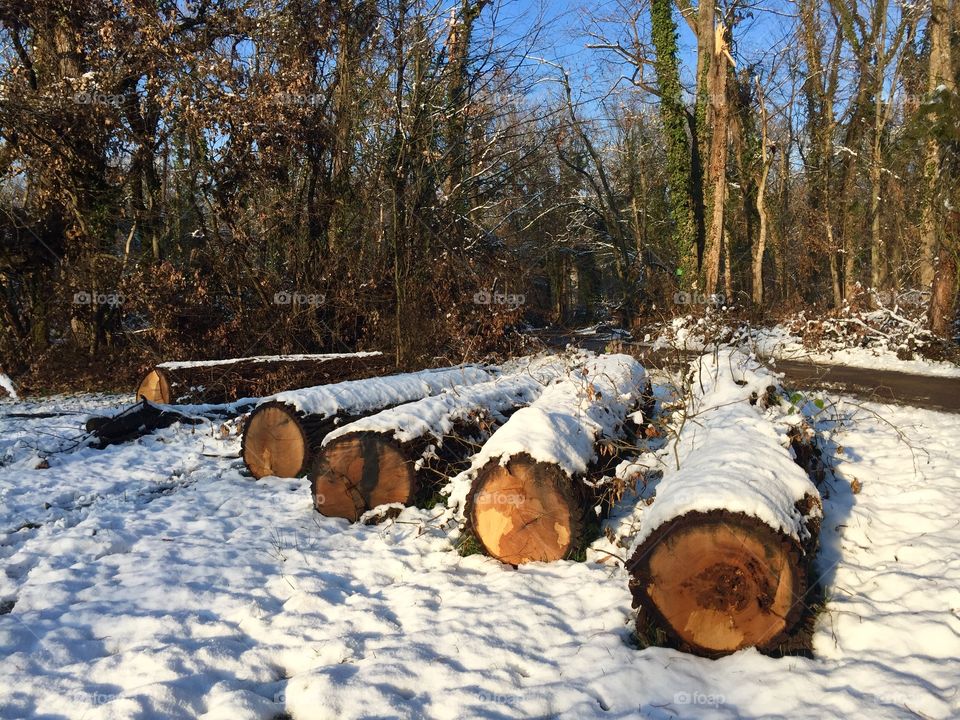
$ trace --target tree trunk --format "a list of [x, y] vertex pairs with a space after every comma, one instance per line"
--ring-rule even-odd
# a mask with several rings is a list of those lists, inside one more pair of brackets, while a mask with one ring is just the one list
[[692, 190], [692, 166], [686, 114], [682, 98], [678, 61], [677, 31], [673, 16], [673, 0], [651, 0], [652, 37], [656, 55], [655, 68], [660, 94], [660, 112], [666, 137], [667, 169], [671, 221], [673, 226], [673, 243], [677, 259], [677, 277], [681, 286], [688, 287], [695, 281], [697, 238], [697, 227]]
[[466, 500], [465, 516], [472, 531], [487, 553], [508, 564], [559, 560], [581, 549], [588, 512], [596, 505], [597, 487], [583, 482], [592, 458], [602, 456], [598, 444], [625, 435], [627, 414], [642, 401], [644, 372], [634, 359], [624, 355], [604, 355], [593, 360], [583, 371], [548, 387], [532, 405], [517, 412], [491, 437], [472, 464], [476, 473]]
[[[692, 396], [683, 411], [689, 421], [682, 424], [673, 450], [677, 468], [668, 468], [658, 484], [654, 504], [646, 510], [627, 565], [634, 607], [640, 607], [636, 629], [641, 641], [665, 636], [674, 647], [712, 657], [752, 646], [771, 651], [783, 640], [800, 617], [808, 581], [806, 567], [817, 546], [822, 509], [818, 489], [780, 441], [774, 427], [764, 419], [764, 406], [777, 396], [776, 377], [743, 354], [732, 352], [716, 357], [707, 355], [691, 363]], [[732, 447], [749, 448], [749, 459], [735, 460], [729, 451]], [[748, 388], [767, 388], [761, 398]], [[719, 457], [730, 457], [730, 462], [716, 462]]]
[[763, 279], [763, 259], [767, 241], [768, 227], [768, 217], [765, 194], [770, 169], [772, 161], [768, 146], [767, 121], [767, 113], [762, 88], [758, 77], [757, 82], [758, 99], [760, 106], [761, 144], [761, 168], [757, 191], [756, 206], [759, 218], [759, 228], [757, 240], [754, 248], [752, 262], [752, 299], [755, 306], [762, 307], [764, 298]]
[[929, 311], [929, 324], [931, 332], [944, 339], [952, 340], [956, 333], [958, 286], [958, 266], [957, 249], [960, 245], [960, 212], [953, 211], [951, 226], [947, 228], [948, 241], [941, 243], [939, 254], [934, 260], [935, 268]]
[[261, 402], [252, 413], [245, 426], [241, 453], [246, 466], [256, 479], [268, 476], [297, 477], [308, 472], [312, 459], [319, 450], [326, 435], [336, 428], [390, 407], [431, 396], [460, 385], [470, 385], [490, 380], [490, 376], [482, 369], [467, 366], [350, 381], [281, 393]]
[[510, 564], [520, 564], [531, 561], [552, 561], [568, 557], [583, 546], [587, 514], [596, 501], [596, 492], [579, 478], [572, 477], [556, 464], [538, 461], [526, 454], [517, 454], [502, 465], [500, 458], [493, 458], [481, 470], [468, 497], [466, 513], [473, 532], [488, 554]]
[[[921, 222], [921, 243], [922, 255], [920, 273], [921, 286], [933, 286], [936, 270], [935, 261], [938, 251], [943, 224], [941, 207], [943, 202], [943, 184], [941, 173], [942, 140], [932, 135], [927, 142], [925, 171], [927, 190]], [[931, 94], [943, 85], [949, 91], [956, 91], [956, 82], [952, 65], [950, 0], [932, 0], [928, 31], [930, 40], [928, 79], [928, 90]]]
[[806, 551], [791, 539], [753, 516], [719, 509], [706, 512], [689, 512], [662, 525], [637, 548], [628, 565], [634, 602], [642, 611], [637, 628], [651, 623], [665, 632], [678, 647], [702, 655], [717, 656], [748, 647], [772, 650], [794, 626], [801, 615], [807, 583], [804, 565]]
[[392, 368], [387, 358], [379, 352], [348, 354], [270, 356], [241, 358], [222, 361], [170, 362], [158, 365], [143, 378], [136, 391], [137, 398], [160, 404], [221, 404], [249, 397], [262, 397], [283, 391], [368, 377], [391, 372]]
[[548, 381], [557, 377], [563, 369], [560, 362], [550, 362], [499, 379], [401, 405], [339, 428], [324, 440], [322, 449], [311, 466], [310, 475], [315, 509], [323, 515], [344, 517], [355, 522], [364, 511], [386, 503], [414, 504], [428, 499], [441, 480], [466, 469], [469, 459], [497, 427], [518, 408], [534, 400]]
[[728, 146], [729, 105], [727, 100], [728, 52], [725, 26], [721, 23], [715, 28], [714, 54], [710, 64], [708, 90], [710, 101], [709, 125], [711, 136], [707, 179], [711, 186], [709, 197], [710, 219], [704, 247], [703, 269], [705, 293], [709, 296], [716, 292], [719, 274], [721, 246], [723, 241], [726, 194], [726, 178]]
[[191, 417], [178, 412], [158, 407], [143, 399], [140, 403], [117, 415], [110, 417], [95, 416], [88, 419], [85, 429], [95, 437], [93, 446], [100, 449], [141, 437], [154, 431], [168, 427], [177, 422], [188, 424], [196, 424], [203, 422], [201, 418]]

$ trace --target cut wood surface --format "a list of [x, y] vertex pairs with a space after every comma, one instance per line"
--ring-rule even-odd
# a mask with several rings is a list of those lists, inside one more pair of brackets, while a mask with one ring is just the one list
[[389, 407], [430, 396], [459, 385], [468, 385], [489, 381], [491, 375], [475, 365], [454, 367], [350, 381], [286, 392], [263, 399], [250, 416], [243, 433], [242, 456], [250, 472], [258, 479], [267, 476], [296, 477], [308, 472], [310, 462], [328, 433], [338, 427]]
[[216, 404], [232, 402], [244, 398], [258, 398], [283, 391], [380, 375], [391, 371], [390, 361], [380, 352], [263, 356], [207, 361], [168, 362], [159, 364], [144, 377], [137, 389], [137, 399], [146, 399], [157, 404]]
[[516, 409], [533, 401], [546, 384], [563, 372], [563, 363], [553, 358], [527, 363], [522, 370], [489, 382], [448, 390], [438, 395], [397, 406], [337, 428], [327, 435], [310, 471], [311, 486], [316, 510], [324, 515], [342, 517], [355, 521], [367, 510], [389, 503], [411, 504], [439, 485], [440, 481], [460, 471], [490, 434]]
[[661, 631], [673, 645], [698, 654], [716, 656], [752, 646], [771, 651], [784, 641], [804, 611], [804, 597], [808, 587], [807, 568], [818, 539], [821, 505], [816, 486], [790, 456], [787, 437], [780, 434], [761, 406], [778, 379], [742, 354], [726, 352], [694, 362], [693, 393], [675, 451], [680, 469], [668, 468], [658, 485], [653, 505], [645, 512], [627, 564], [635, 607], [639, 607], [638, 632], [650, 636]]
[[[576, 551], [583, 544], [585, 521], [596, 497], [584, 477], [597, 456], [597, 443], [625, 435], [627, 415], [642, 401], [644, 370], [633, 358], [625, 355], [601, 355], [578, 364], [543, 392], [535, 402], [515, 413], [486, 443], [465, 475], [471, 479], [465, 502], [465, 514], [470, 528], [487, 553], [510, 564], [561, 559]], [[456, 489], [451, 499], [457, 501]]]

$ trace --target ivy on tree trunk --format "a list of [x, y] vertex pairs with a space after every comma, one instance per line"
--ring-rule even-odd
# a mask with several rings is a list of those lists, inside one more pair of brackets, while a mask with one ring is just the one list
[[673, 244], [676, 251], [678, 281], [681, 286], [688, 286], [696, 275], [696, 224], [692, 191], [692, 166], [687, 130], [686, 112], [682, 100], [678, 61], [677, 31], [672, 12], [672, 0], [651, 0], [652, 39], [655, 49], [655, 68], [660, 94], [660, 111], [666, 142], [669, 199], [673, 232]]

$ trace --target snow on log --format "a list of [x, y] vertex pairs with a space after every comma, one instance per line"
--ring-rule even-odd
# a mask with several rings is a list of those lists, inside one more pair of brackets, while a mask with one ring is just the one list
[[13, 401], [17, 401], [19, 398], [14, 384], [7, 374], [3, 372], [2, 367], [0, 367], [0, 397], [4, 397], [4, 394], [10, 397]]
[[518, 408], [528, 404], [538, 397], [546, 383], [563, 372], [562, 362], [555, 358], [530, 363], [522, 369], [489, 382], [449, 389], [440, 394], [391, 408], [340, 427], [326, 435], [309, 473], [315, 509], [322, 514], [357, 521], [365, 511], [381, 505], [396, 503], [408, 506], [420, 500], [443, 479], [458, 472], [494, 430]]
[[145, 376], [137, 388], [137, 398], [160, 404], [216, 404], [232, 402], [242, 398], [257, 398], [287, 390], [368, 377], [389, 372], [389, 362], [381, 352], [327, 354], [262, 356], [208, 361], [166, 362], [158, 365]]
[[660, 630], [679, 648], [702, 655], [717, 656], [750, 646], [770, 650], [778, 646], [800, 618], [807, 585], [807, 568], [818, 539], [822, 503], [815, 485], [795, 462], [785, 444], [789, 442], [773, 425], [774, 410], [762, 411], [763, 401], [776, 387], [778, 378], [741, 353], [728, 351], [692, 362], [692, 394], [676, 447], [679, 470], [668, 470], [658, 485], [653, 506], [646, 511], [627, 564], [635, 607], [639, 607], [638, 633]]
[[250, 472], [258, 479], [266, 476], [297, 477], [308, 471], [310, 461], [326, 435], [337, 427], [386, 408], [437, 394], [456, 385], [469, 385], [489, 381], [492, 375], [476, 366], [459, 366], [383, 377], [348, 381], [280, 393], [262, 400], [250, 416], [243, 434], [242, 457]]
[[[632, 358], [625, 355], [600, 355], [587, 360], [545, 389], [534, 403], [518, 411], [494, 433], [474, 459], [467, 477], [474, 476], [466, 497], [466, 518], [474, 534], [488, 554], [510, 564], [561, 559], [576, 551], [582, 545], [587, 512], [595, 505], [596, 494], [583, 479], [596, 456], [597, 443], [624, 435], [627, 416], [641, 400], [645, 370]], [[451, 499], [457, 502], [456, 488]]]

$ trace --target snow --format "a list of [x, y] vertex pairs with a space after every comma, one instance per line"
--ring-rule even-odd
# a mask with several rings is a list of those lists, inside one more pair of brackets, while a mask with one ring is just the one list
[[400, 443], [423, 437], [431, 437], [438, 441], [451, 432], [456, 423], [466, 419], [479, 408], [487, 409], [498, 421], [505, 421], [505, 414], [520, 404], [528, 404], [538, 397], [546, 383], [559, 376], [563, 369], [561, 362], [551, 359], [545, 362], [528, 363], [517, 372], [506, 374], [492, 381], [471, 385], [449, 388], [437, 395], [397, 406], [342, 426], [327, 434], [323, 441], [324, 445], [343, 435], [356, 432], [388, 433]]
[[[626, 355], [614, 354], [597, 356], [570, 370], [568, 374], [546, 389], [532, 405], [515, 413], [508, 422], [495, 432], [475, 457], [472, 467], [478, 469], [495, 457], [505, 464], [513, 455], [524, 453], [541, 462], [557, 464], [571, 476], [585, 473], [592, 456], [595, 442], [599, 437], [614, 437], [619, 434], [615, 426], [622, 424], [628, 411], [639, 399], [645, 372], [636, 360]], [[607, 398], [603, 404], [590, 401], [595, 395]]]
[[10, 399], [15, 401], [19, 399], [15, 386], [9, 376], [4, 373], [0, 372], [0, 388], [6, 392]]
[[[540, 462], [557, 464], [572, 477], [586, 472], [589, 462], [593, 459], [595, 442], [601, 437], [615, 437], [619, 435], [617, 426], [623, 423], [628, 412], [639, 399], [645, 374], [643, 367], [632, 357], [620, 354], [602, 355], [580, 354], [572, 358], [565, 375], [546, 388], [532, 404], [515, 412], [509, 421], [496, 430], [475, 456], [469, 468], [452, 479], [443, 492], [449, 496], [448, 502], [460, 518], [465, 506], [465, 498], [478, 471], [491, 460], [496, 459], [504, 465], [514, 455], [525, 454]], [[597, 396], [608, 398], [603, 404], [591, 402], [590, 398]]]
[[257, 363], [278, 362], [307, 361], [311, 360], [323, 361], [347, 358], [363, 358], [383, 355], [378, 351], [370, 352], [313, 354], [291, 354], [267, 356], [257, 356], [216, 360], [194, 361], [171, 361], [160, 363], [156, 367], [163, 369], [178, 369], [198, 367], [216, 366], [234, 364], [242, 362], [253, 362]]
[[307, 414], [333, 416], [339, 412], [360, 413], [399, 403], [411, 401], [435, 394], [459, 385], [467, 385], [489, 381], [493, 378], [488, 372], [478, 367], [466, 365], [454, 367], [342, 382], [283, 392], [263, 399], [260, 404], [272, 401], [288, 404]]
[[[87, 415], [128, 398], [89, 397], [3, 405], [3, 412], [36, 413], [56, 409], [77, 413], [68, 417], [25, 419], [0, 415], [0, 717], [269, 720], [286, 713], [296, 720], [384, 717], [437, 719], [530, 717], [609, 718], [951, 718], [960, 716], [960, 470], [955, 459], [960, 415], [831, 398], [828, 439], [839, 448], [834, 478], [828, 478], [818, 568], [828, 600], [814, 632], [814, 658], [771, 659], [749, 649], [716, 661], [665, 649], [633, 647], [628, 576], [619, 563], [532, 563], [513, 569], [484, 556], [461, 557], [452, 548], [457, 523], [414, 508], [380, 526], [355, 525], [313, 513], [308, 483], [301, 478], [254, 482], [243, 476], [236, 432], [223, 436], [219, 425], [173, 426], [135, 443], [49, 455], [50, 469], [33, 470], [39, 437], [47, 448], [60, 445], [55, 436], [77, 433]], [[622, 509], [636, 523], [652, 509], [631, 495]], [[37, 527], [10, 531], [29, 518]]]
[[883, 348], [845, 347], [827, 351], [821, 350], [811, 350], [803, 345], [802, 338], [779, 326], [771, 328], [759, 328], [754, 331], [750, 345], [759, 354], [780, 360], [801, 360], [817, 363], [927, 375], [939, 377], [960, 377], [960, 366], [950, 362], [925, 359], [899, 359], [895, 353]]
[[778, 378], [744, 353], [726, 350], [713, 355], [705, 355], [691, 363], [691, 397], [684, 410], [678, 438], [670, 449], [675, 465], [667, 469], [657, 488], [656, 499], [645, 515], [641, 531], [636, 536], [630, 555], [662, 524], [687, 513], [722, 509], [755, 517], [801, 543], [809, 537], [805, 525], [807, 520], [794, 505], [808, 495], [819, 497], [818, 491], [805, 472], [794, 461], [788, 449], [786, 436], [778, 433], [772, 420], [778, 409], [772, 408], [765, 413], [749, 402], [752, 394], [761, 399], [770, 385], [779, 385]]
[[[914, 297], [914, 293], [905, 293], [899, 299], [906, 307], [895, 303], [890, 307], [882, 306], [872, 311], [855, 311], [846, 306], [840, 314], [807, 318], [804, 311], [771, 327], [756, 327], [744, 324], [734, 327], [727, 323], [732, 321], [719, 313], [709, 313], [700, 317], [689, 315], [676, 317], [664, 324], [652, 345], [653, 350], [672, 349], [701, 352], [720, 347], [736, 347], [776, 360], [793, 360], [941, 377], [960, 377], [960, 364], [915, 356], [916, 350], [931, 343], [932, 338], [920, 320], [925, 312], [922, 298]], [[913, 357], [903, 359], [897, 353], [905, 353]], [[804, 338], [811, 333], [816, 339]]]

